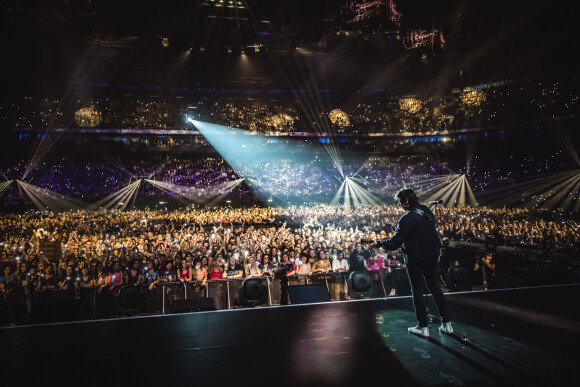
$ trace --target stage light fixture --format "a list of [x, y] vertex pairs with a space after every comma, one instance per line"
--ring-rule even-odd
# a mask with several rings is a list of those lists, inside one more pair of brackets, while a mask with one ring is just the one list
[[482, 90], [466, 88], [462, 93], [460, 98], [461, 98], [462, 103], [468, 106], [477, 106], [486, 101], [486, 94]]
[[292, 126], [294, 122], [294, 120], [290, 115], [283, 113], [279, 113], [271, 116], [269, 122], [268, 121], [268, 126], [272, 126], [276, 128], [278, 128], [286, 126]]
[[83, 127], [88, 127], [90, 128], [98, 126], [102, 121], [102, 116], [101, 112], [92, 107], [85, 107], [87, 108], [82, 108], [76, 111], [74, 116], [75, 122], [78, 126]]
[[400, 99], [399, 101], [399, 105], [400, 109], [405, 111], [409, 113], [417, 113], [422, 107], [422, 101], [414, 97], [408, 96], [410, 97], [405, 97]]
[[339, 126], [347, 126], [350, 124], [350, 120], [347, 114], [343, 111], [339, 109], [334, 109], [329, 113], [329, 117], [332, 123]]

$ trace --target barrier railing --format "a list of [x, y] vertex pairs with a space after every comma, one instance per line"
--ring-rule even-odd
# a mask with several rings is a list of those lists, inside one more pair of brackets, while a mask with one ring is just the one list
[[[245, 278], [237, 278], [233, 279], [227, 279], [207, 280], [203, 286], [203, 281], [192, 281], [184, 283], [178, 282], [161, 282], [156, 285], [156, 288], [150, 292], [154, 293], [157, 288], [161, 294], [160, 307], [160, 313], [165, 314], [170, 310], [170, 304], [172, 301], [188, 299], [190, 300], [199, 299], [202, 297], [208, 297], [214, 300], [216, 309], [230, 309], [237, 306], [237, 301], [239, 297], [239, 290]], [[256, 277], [263, 281], [268, 293], [267, 305], [275, 305], [279, 304], [280, 288], [280, 280], [266, 276], [261, 277]]]
[[[78, 320], [129, 314], [165, 314], [173, 312], [172, 307], [176, 301], [211, 299], [215, 309], [229, 309], [243, 307], [240, 297], [240, 291], [246, 278], [212, 280], [183, 282], [159, 282], [150, 288], [149, 285], [124, 285], [115, 296], [109, 293], [107, 289], [99, 286], [64, 289], [37, 290], [30, 287], [22, 287], [22, 294], [14, 301], [20, 304], [14, 308], [24, 310], [25, 320], [33, 323]], [[311, 275], [296, 275], [288, 276], [288, 286], [304, 286], [324, 284], [328, 290], [331, 301], [349, 300], [348, 277], [349, 272], [315, 273]], [[261, 305], [273, 306], [281, 304], [282, 291], [280, 278], [264, 276], [255, 277], [263, 282], [267, 293], [266, 302]], [[370, 271], [373, 286], [378, 290], [372, 293], [372, 297], [387, 297], [389, 292], [385, 288], [386, 271], [381, 269]]]

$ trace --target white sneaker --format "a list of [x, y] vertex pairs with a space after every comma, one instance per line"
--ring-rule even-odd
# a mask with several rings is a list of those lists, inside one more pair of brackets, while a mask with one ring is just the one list
[[445, 322], [447, 323], [441, 323], [443, 324], [439, 327], [439, 331], [443, 333], [450, 334], [454, 333], [453, 332], [453, 328], [450, 322]]
[[415, 326], [417, 327], [412, 327], [408, 328], [408, 332], [424, 337], [429, 337], [429, 328], [427, 327], [423, 327]]

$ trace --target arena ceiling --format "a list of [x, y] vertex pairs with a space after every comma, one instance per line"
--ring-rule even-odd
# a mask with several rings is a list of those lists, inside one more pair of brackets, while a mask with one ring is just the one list
[[[0, 39], [7, 59], [1, 78], [7, 89], [20, 89], [32, 86], [49, 90], [60, 87], [65, 82], [76, 81], [110, 85], [133, 84], [164, 88], [276, 89], [280, 88], [311, 87], [347, 95], [378, 89], [400, 94], [425, 90], [435, 92], [461, 86], [515, 78], [575, 76], [579, 64], [572, 44], [575, 33], [574, 16], [578, 14], [578, 2], [559, 0], [548, 2], [519, 1], [509, 2], [494, 0], [483, 2], [460, 0], [433, 1], [383, 0], [373, 7], [372, 2], [339, 0], [213, 0], [181, 1], [154, 0], [145, 2], [133, 0], [1, 0], [0, 7], [3, 32]], [[412, 37], [428, 36], [421, 41]]]

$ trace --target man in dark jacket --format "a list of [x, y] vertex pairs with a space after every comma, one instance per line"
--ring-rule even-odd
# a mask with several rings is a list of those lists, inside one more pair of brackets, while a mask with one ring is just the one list
[[389, 239], [384, 239], [374, 245], [378, 247], [382, 247], [386, 250], [396, 250], [401, 246], [403, 253], [411, 286], [418, 326], [409, 328], [409, 332], [426, 337], [430, 336], [427, 322], [427, 312], [423, 297], [425, 281], [435, 301], [442, 321], [440, 331], [444, 333], [452, 333], [453, 329], [450, 322], [445, 299], [437, 277], [437, 268], [441, 245], [441, 241], [436, 229], [435, 218], [431, 210], [427, 207], [418, 203], [418, 199], [414, 191], [410, 189], [400, 189], [395, 196], [402, 208], [407, 211], [399, 220], [395, 234]]

